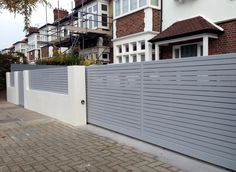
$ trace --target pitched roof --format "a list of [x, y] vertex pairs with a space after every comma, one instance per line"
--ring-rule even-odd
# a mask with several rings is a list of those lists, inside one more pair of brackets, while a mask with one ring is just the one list
[[28, 32], [29, 33], [25, 36], [27, 37], [34, 33], [39, 33], [39, 31], [37, 27], [29, 27]]
[[28, 39], [26, 38], [20, 41], [15, 42], [13, 45], [13, 46], [19, 43], [27, 43]]
[[209, 21], [201, 16], [198, 16], [196, 17], [180, 21], [177, 22], [173, 24], [165, 30], [150, 40], [148, 41], [152, 42], [156, 42], [173, 39], [182, 37], [187, 36], [204, 33], [210, 33], [219, 34], [223, 32], [223, 29], [215, 24]]

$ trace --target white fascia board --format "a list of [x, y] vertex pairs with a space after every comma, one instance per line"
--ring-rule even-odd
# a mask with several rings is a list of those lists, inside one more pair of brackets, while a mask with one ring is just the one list
[[155, 43], [159, 44], [157, 45], [162, 45], [166, 44], [179, 42], [186, 41], [190, 40], [195, 39], [203, 38], [204, 36], [208, 36], [206, 37], [217, 39], [218, 37], [217, 35], [213, 34], [199, 34], [197, 35], [196, 35], [184, 37], [173, 39], [167, 40], [156, 42]]
[[114, 39], [111, 40], [114, 42], [119, 41], [127, 39], [131, 39], [131, 38], [145, 35], [157, 36], [155, 35], [159, 34], [159, 32], [151, 31], [147, 31], [145, 32], [141, 32], [129, 35]]

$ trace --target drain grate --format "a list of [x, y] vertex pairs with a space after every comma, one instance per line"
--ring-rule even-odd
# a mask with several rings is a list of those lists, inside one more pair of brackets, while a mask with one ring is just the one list
[[3, 123], [16, 122], [21, 120], [14, 118], [16, 119], [2, 119], [0, 120], [0, 124]]

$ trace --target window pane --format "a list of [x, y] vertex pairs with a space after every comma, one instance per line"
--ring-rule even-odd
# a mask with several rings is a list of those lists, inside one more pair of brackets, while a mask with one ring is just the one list
[[200, 48], [200, 56], [203, 56], [203, 45], [201, 45]]
[[127, 44], [125, 44], [125, 52], [129, 52], [129, 45]]
[[107, 24], [107, 14], [102, 14], [102, 26], [105, 26], [106, 28]]
[[92, 28], [92, 16], [90, 16], [89, 19], [89, 28]]
[[122, 13], [127, 13], [129, 10], [129, 0], [123, 0], [123, 2], [122, 9], [123, 9]]
[[89, 8], [88, 9], [88, 13], [90, 13], [91, 15], [92, 11], [92, 7], [91, 7]]
[[93, 8], [93, 12], [97, 12], [97, 5], [94, 5]]
[[145, 48], [145, 42], [144, 41], [140, 43], [141, 45], [141, 50], [144, 50]]
[[191, 45], [181, 46], [181, 57], [192, 57], [197, 56], [197, 44], [195, 44]]
[[146, 0], [139, 0], [139, 7], [141, 7], [145, 5], [146, 5]]
[[145, 61], [145, 55], [143, 53], [141, 56], [141, 61]]
[[115, 15], [118, 16], [120, 15], [120, 0], [116, 0], [115, 3]]
[[133, 55], [133, 62], [137, 62], [137, 56], [135, 55]]
[[108, 59], [108, 54], [103, 54], [102, 57], [104, 59]]
[[129, 56], [125, 56], [125, 63], [129, 63]]
[[122, 63], [122, 57], [118, 57], [119, 61], [119, 63]]
[[98, 16], [96, 15], [94, 15], [94, 27], [97, 27], [98, 25]]
[[175, 56], [175, 58], [179, 58], [179, 48], [178, 48], [174, 50]]
[[131, 8], [130, 6], [131, 10], [133, 10], [137, 9], [137, 0], [130, 0], [130, 4]]
[[107, 11], [107, 5], [102, 4], [102, 7], [101, 7], [103, 11]]
[[152, 56], [152, 60], [155, 61], [155, 53], [153, 53]]
[[159, 4], [159, 0], [151, 0], [151, 5], [158, 6]]
[[136, 51], [137, 49], [137, 44], [135, 43], [132, 44], [133, 48], [133, 51]]

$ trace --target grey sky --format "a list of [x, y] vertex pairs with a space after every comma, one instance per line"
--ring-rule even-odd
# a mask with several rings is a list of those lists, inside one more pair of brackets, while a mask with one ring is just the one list
[[[24, 25], [23, 21], [23, 16], [19, 15], [16, 15], [12, 14], [5, 10], [0, 10], [0, 38], [0, 50], [6, 48], [10, 47], [12, 44], [20, 40], [24, 39], [25, 35], [23, 31]], [[31, 18], [31, 26], [35, 26], [38, 27], [44, 25], [46, 22], [46, 16], [45, 11], [46, 11], [44, 6], [40, 5], [33, 13], [32, 17]], [[57, 7], [58, 1], [59, 0], [49, 0], [52, 6], [52, 9], [48, 8], [48, 22], [53, 22], [53, 8]], [[71, 5], [74, 0], [60, 0], [59, 3], [61, 8], [67, 9], [69, 12], [71, 9]]]

